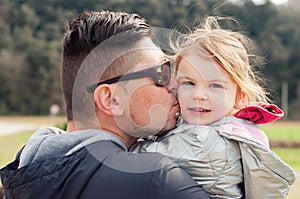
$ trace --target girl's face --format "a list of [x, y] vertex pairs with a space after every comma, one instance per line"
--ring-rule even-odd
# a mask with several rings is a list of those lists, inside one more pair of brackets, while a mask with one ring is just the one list
[[207, 58], [203, 58], [193, 53], [189, 53], [182, 57], [178, 65], [177, 78], [179, 82], [178, 97], [181, 109], [181, 116], [186, 122], [190, 124], [207, 125], [220, 119], [225, 116], [233, 114], [237, 93], [237, 85], [231, 78], [228, 73], [223, 70], [218, 64], [211, 59]]

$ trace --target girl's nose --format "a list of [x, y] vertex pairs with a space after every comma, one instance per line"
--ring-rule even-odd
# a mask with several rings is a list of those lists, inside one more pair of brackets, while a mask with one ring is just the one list
[[206, 88], [201, 87], [194, 91], [195, 92], [194, 94], [194, 98], [198, 100], [202, 100], [207, 101], [209, 98], [209, 93]]

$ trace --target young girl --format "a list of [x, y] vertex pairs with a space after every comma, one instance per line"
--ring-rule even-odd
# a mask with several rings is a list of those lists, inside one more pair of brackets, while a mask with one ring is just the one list
[[154, 141], [147, 141], [143, 143], [135, 150], [141, 152], [159, 152], [171, 157], [187, 171], [208, 192], [212, 198], [284, 198], [295, 179], [295, 172], [275, 154], [270, 150], [268, 139], [263, 132], [258, 129], [257, 125], [273, 121], [283, 116], [282, 112], [277, 106], [268, 104], [266, 94], [249, 62], [248, 43], [248, 38], [242, 34], [228, 30], [221, 29], [216, 18], [208, 17], [203, 25], [188, 36], [175, 60], [175, 67], [179, 84], [178, 93], [178, 98], [181, 109], [181, 121], [177, 128], [158, 138]]

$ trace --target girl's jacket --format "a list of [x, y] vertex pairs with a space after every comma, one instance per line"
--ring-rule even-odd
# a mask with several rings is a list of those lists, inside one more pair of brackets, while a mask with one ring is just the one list
[[263, 131], [259, 130], [256, 123], [260, 124], [271, 122], [281, 117], [283, 113], [276, 105], [262, 104], [248, 107], [242, 110], [233, 117], [226, 117], [208, 126], [181, 124], [177, 128], [158, 138], [154, 141], [143, 141], [133, 150], [141, 152], [159, 152], [171, 157], [191, 175], [204, 189], [210, 193], [211, 198], [236, 198], [259, 199], [264, 198], [281, 199], [286, 197], [291, 186], [295, 180], [295, 173], [293, 169], [283, 161], [273, 152], [269, 149], [269, 140]]

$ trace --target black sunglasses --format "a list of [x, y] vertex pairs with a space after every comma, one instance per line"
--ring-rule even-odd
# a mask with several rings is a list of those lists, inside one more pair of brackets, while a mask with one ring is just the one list
[[94, 92], [94, 91], [99, 85], [104, 84], [110, 84], [115, 83], [119, 81], [124, 81], [133, 79], [137, 79], [145, 77], [151, 77], [154, 81], [156, 86], [166, 86], [169, 84], [171, 77], [171, 71], [172, 71], [170, 62], [171, 61], [167, 60], [163, 62], [150, 68], [135, 72], [129, 73], [122, 75], [106, 80], [97, 83], [89, 86], [87, 87], [87, 91], [90, 93]]

